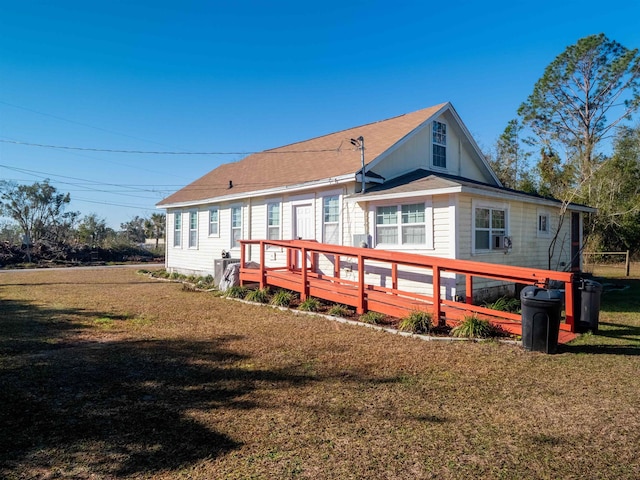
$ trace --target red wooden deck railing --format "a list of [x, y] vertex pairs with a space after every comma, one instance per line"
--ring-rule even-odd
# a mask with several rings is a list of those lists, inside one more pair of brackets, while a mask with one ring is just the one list
[[[575, 332], [574, 325], [572, 273], [443, 258], [409, 253], [325, 244], [307, 240], [241, 240], [240, 275], [241, 284], [258, 283], [262, 289], [267, 286], [279, 287], [298, 292], [303, 301], [310, 296], [355, 307], [358, 315], [370, 310], [397, 317], [402, 317], [415, 310], [431, 311], [435, 322], [457, 323], [464, 315], [474, 313], [513, 333], [521, 334], [521, 315], [474, 305], [473, 291], [476, 278], [531, 285], [546, 286], [552, 281], [564, 283], [565, 307], [565, 317], [560, 329], [569, 332]], [[399, 289], [399, 266], [420, 269], [426, 273], [431, 272], [432, 296]], [[465, 275], [466, 297], [464, 302], [442, 298], [443, 273]], [[368, 263], [371, 268], [379, 268], [382, 263], [391, 274], [391, 287], [368, 284], [364, 281]], [[357, 271], [357, 281], [341, 278], [341, 259], [353, 259], [352, 269]], [[269, 262], [276, 265], [266, 267], [267, 247], [274, 248], [279, 252], [285, 251], [285, 265], [277, 264], [276, 256]], [[247, 247], [259, 246], [259, 266], [247, 264]], [[320, 254], [333, 263], [331, 275], [319, 271], [318, 267]]]

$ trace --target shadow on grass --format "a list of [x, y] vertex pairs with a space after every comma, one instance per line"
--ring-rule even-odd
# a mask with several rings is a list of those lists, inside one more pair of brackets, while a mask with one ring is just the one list
[[[211, 459], [240, 447], [238, 442], [211, 427], [211, 412], [220, 409], [250, 409], [255, 406], [247, 397], [262, 383], [286, 386], [307, 382], [309, 378], [284, 371], [256, 371], [245, 367], [248, 358], [227, 347], [236, 337], [225, 337], [195, 342], [160, 340], [73, 342], [69, 335], [83, 327], [64, 318], [70, 315], [93, 316], [109, 315], [97, 312], [46, 310], [32, 305], [2, 300], [0, 304], [0, 457], [0, 477], [37, 478], [44, 472], [60, 472], [63, 476], [78, 478], [131, 475], [176, 470], [203, 459]], [[197, 421], [198, 415], [209, 417], [208, 421]]]
[[590, 354], [599, 354], [618, 355], [635, 356], [640, 355], [640, 346], [618, 345], [593, 344], [589, 345], [558, 345], [558, 353]]
[[586, 343], [579, 344], [559, 345], [558, 352], [593, 354], [626, 355], [635, 356], [640, 354], [640, 327], [636, 327], [628, 324], [617, 324], [606, 322], [599, 322], [599, 332], [591, 337], [585, 337]]
[[625, 279], [612, 280], [608, 279], [597, 279], [604, 284], [614, 284], [622, 286], [630, 286], [625, 290], [608, 290], [606, 288], [601, 297], [602, 309], [611, 312], [640, 312], [640, 279]]

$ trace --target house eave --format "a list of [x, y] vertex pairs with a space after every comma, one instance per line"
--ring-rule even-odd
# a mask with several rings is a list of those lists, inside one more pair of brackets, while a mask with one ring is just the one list
[[330, 186], [354, 182], [356, 177], [352, 173], [350, 174], [304, 183], [268, 189], [258, 190], [201, 199], [164, 204], [156, 204], [156, 208], [166, 210], [180, 208], [187, 208], [205, 204], [212, 204], [230, 202], [252, 198], [298, 192], [314, 188]]
[[345, 200], [350, 203], [356, 203], [372, 201], [377, 201], [394, 200], [406, 198], [408, 199], [413, 198], [436, 195], [441, 195], [455, 193], [460, 193], [462, 189], [461, 186], [454, 186], [452, 187], [422, 190], [418, 190], [410, 192], [404, 192], [372, 194], [364, 194], [366, 195], [357, 194], [349, 196]]

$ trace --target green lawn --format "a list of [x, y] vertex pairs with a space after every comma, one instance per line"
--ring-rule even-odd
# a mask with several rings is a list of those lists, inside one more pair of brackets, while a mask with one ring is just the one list
[[555, 355], [526, 352], [519, 347], [493, 342], [427, 342], [215, 297], [211, 294], [186, 291], [179, 284], [155, 281], [126, 268], [103, 270], [0, 272], [0, 477], [11, 479], [191, 478], [196, 479], [296, 478], [335, 479], [509, 478], [576, 479], [590, 478], [637, 479], [640, 469], [640, 277], [614, 279], [610, 282], [629, 287], [603, 295], [600, 334], [582, 336]]

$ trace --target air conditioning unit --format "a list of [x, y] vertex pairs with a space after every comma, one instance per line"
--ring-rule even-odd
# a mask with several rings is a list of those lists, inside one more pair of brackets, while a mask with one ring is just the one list
[[505, 248], [504, 244], [505, 236], [503, 235], [492, 235], [492, 249], [495, 250], [500, 250]]
[[214, 285], [219, 286], [221, 280], [228, 265], [231, 264], [240, 262], [240, 259], [226, 258], [214, 259]]
[[510, 237], [503, 235], [492, 235], [492, 250], [506, 250], [512, 248], [512, 242]]
[[366, 248], [372, 248], [372, 239], [370, 235], [366, 234], [354, 234], [352, 237], [352, 246], [357, 247], [363, 247], [366, 245], [365, 249]]

